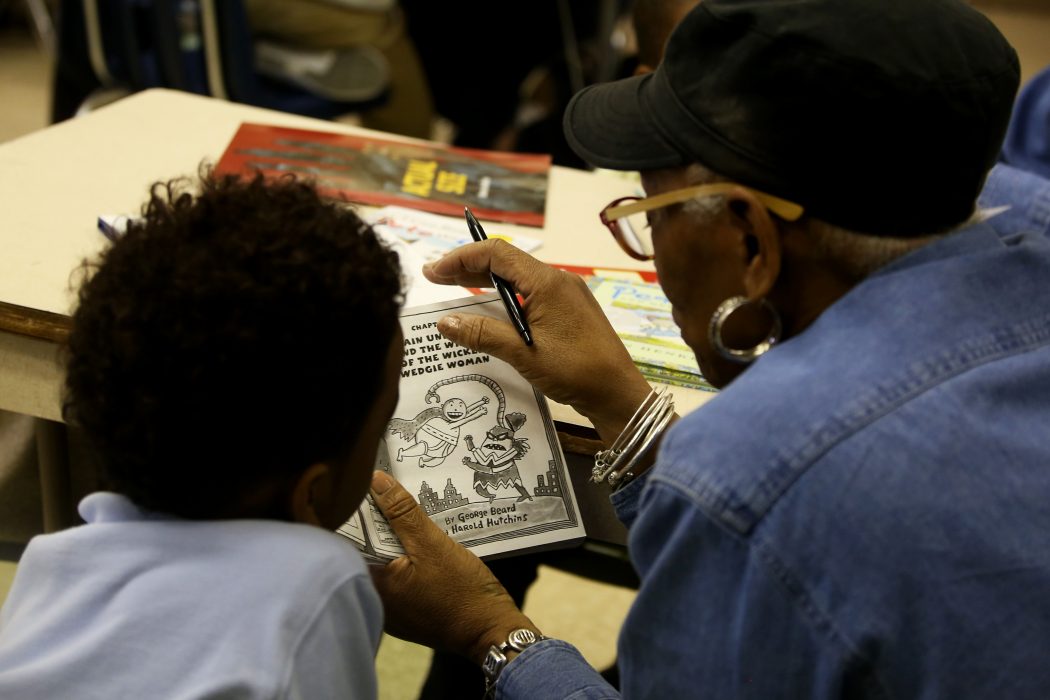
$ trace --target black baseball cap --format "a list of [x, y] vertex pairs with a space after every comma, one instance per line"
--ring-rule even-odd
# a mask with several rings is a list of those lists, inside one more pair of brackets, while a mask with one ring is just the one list
[[704, 0], [685, 17], [669, 38], [664, 60], [651, 74], [588, 87], [573, 97], [563, 118], [566, 137], [577, 154], [595, 166], [620, 170], [648, 170], [699, 163], [732, 180], [801, 204], [809, 214], [839, 226], [872, 234], [907, 236], [944, 230], [966, 221], [1001, 145], [1020, 80], [1016, 52], [988, 19], [959, 0]]

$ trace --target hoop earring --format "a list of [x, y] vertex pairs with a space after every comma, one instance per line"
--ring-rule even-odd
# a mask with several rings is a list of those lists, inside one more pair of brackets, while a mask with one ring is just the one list
[[[782, 322], [778, 312], [768, 300], [764, 299], [754, 302], [743, 296], [735, 296], [726, 300], [716, 309], [709, 323], [708, 336], [711, 345], [718, 354], [731, 361], [746, 364], [750, 363], [769, 350], [780, 340], [782, 333]], [[728, 347], [722, 339], [722, 328], [733, 313], [745, 306], [756, 303], [770, 314], [772, 318], [772, 326], [766, 339], [751, 348], [741, 350]]]

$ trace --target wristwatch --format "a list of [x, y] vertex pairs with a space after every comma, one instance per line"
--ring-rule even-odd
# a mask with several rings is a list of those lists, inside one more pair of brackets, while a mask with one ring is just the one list
[[520, 652], [539, 641], [547, 639], [543, 634], [538, 634], [527, 628], [519, 628], [510, 632], [506, 641], [501, 646], [491, 646], [482, 664], [482, 668], [486, 681], [486, 695], [490, 694], [500, 674], [508, 662], [506, 654], [510, 651]]

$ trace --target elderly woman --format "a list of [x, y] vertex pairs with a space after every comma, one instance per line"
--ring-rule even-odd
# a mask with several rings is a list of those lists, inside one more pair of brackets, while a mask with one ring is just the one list
[[[955, 0], [768, 0], [706, 0], [688, 14], [669, 40], [665, 59], [654, 73], [586, 89], [567, 108], [565, 130], [577, 153], [599, 166], [641, 170], [647, 199], [613, 202], [601, 215], [627, 254], [654, 262], [683, 335], [721, 395], [667, 429], [667, 402], [652, 395], [581, 282], [496, 241], [471, 245], [426, 268], [436, 282], [483, 286], [490, 271], [511, 281], [522, 294], [536, 344], [526, 348], [509, 324], [452, 314], [438, 326], [449, 339], [505, 358], [554, 400], [570, 403], [593, 422], [605, 443], [627, 446], [612, 472], [614, 506], [630, 529], [630, 553], [642, 581], [618, 648], [623, 696], [655, 698], [1050, 697], [1050, 626], [1050, 443], [1045, 436], [1050, 397], [1050, 247], [1042, 236], [1005, 239], [973, 218], [974, 202], [1003, 137], [1019, 75], [1015, 53], [984, 17]], [[460, 652], [483, 666], [497, 698], [618, 697], [567, 643], [547, 638], [513, 605], [481, 563], [439, 533], [399, 485], [377, 474], [372, 489], [409, 552], [375, 575], [393, 634]]]

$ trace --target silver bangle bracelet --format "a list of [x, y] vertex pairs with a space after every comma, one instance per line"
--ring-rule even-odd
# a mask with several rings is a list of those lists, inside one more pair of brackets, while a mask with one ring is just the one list
[[611, 472], [607, 478], [610, 485], [616, 490], [623, 487], [634, 478], [633, 468], [650, 450], [658, 438], [670, 423], [674, 415], [674, 403], [669, 398], [664, 406], [627, 463], [619, 469]]
[[623, 453], [630, 448], [632, 439], [636, 441], [641, 436], [638, 428], [645, 420], [646, 414], [654, 408], [659, 394], [656, 389], [652, 389], [636, 410], [614, 442], [609, 448], [597, 452], [595, 456], [595, 463], [592, 473], [592, 481], [601, 484], [616, 467]]
[[621, 487], [633, 478], [632, 470], [641, 458], [650, 450], [657, 438], [672, 420], [674, 413], [673, 399], [666, 386], [651, 391], [632, 416], [620, 434], [609, 448], [596, 453], [591, 479], [595, 483], [606, 481], [615, 488]]

